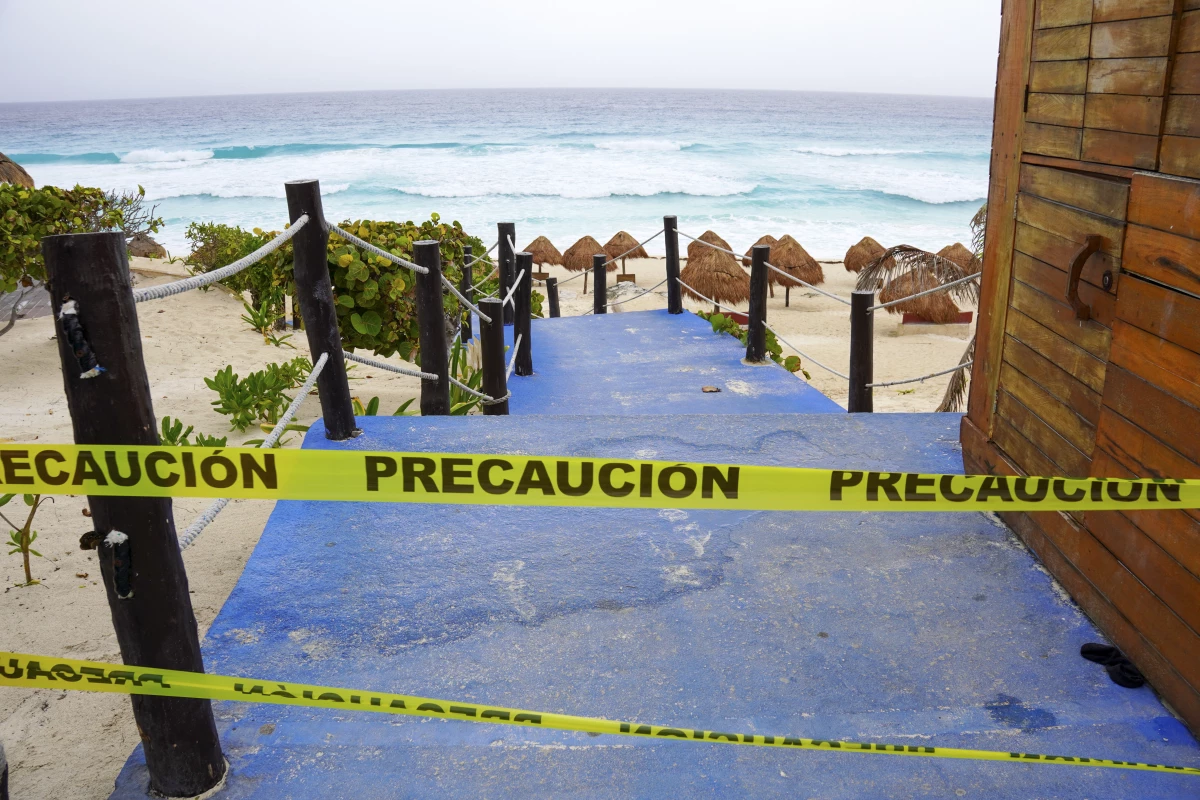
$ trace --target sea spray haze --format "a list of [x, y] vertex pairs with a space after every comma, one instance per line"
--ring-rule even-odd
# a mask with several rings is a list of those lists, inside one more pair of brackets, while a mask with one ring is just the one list
[[969, 237], [968, 222], [986, 193], [992, 103], [988, 99], [819, 93], [645, 90], [504, 90], [309, 94], [33, 104], [0, 104], [0, 146], [43, 184], [134, 188], [141, 183], [168, 223], [159, 237], [175, 252], [182, 251], [187, 223], [210, 220], [276, 229], [285, 222], [284, 181], [319, 177], [330, 218], [425, 219], [434, 210], [487, 238], [497, 220], [516, 220], [521, 242], [543, 233], [563, 248], [585, 233], [605, 240], [619, 228], [643, 237], [659, 228], [662, 214], [677, 214], [685, 232], [713, 227], [740, 249], [765, 233], [795, 235], [817, 258], [838, 258], [863, 235], [935, 249]]

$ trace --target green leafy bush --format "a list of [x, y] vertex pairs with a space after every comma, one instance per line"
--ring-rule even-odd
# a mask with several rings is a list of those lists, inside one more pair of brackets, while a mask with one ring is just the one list
[[194, 429], [192, 425], [184, 429], [182, 421], [177, 419], [173, 420], [170, 416], [164, 416], [160, 423], [161, 429], [160, 446], [227, 447], [227, 437], [217, 437], [197, 432], [194, 442], [189, 440]]
[[[123, 213], [119, 205], [114, 206], [108, 195], [98, 189], [77, 186], [70, 190], [49, 186], [38, 189], [29, 189], [6, 183], [0, 183], [0, 293], [12, 292], [19, 284], [29, 285], [33, 281], [46, 279], [45, 266], [40, 247], [40, 238], [51, 235], [122, 229]], [[151, 220], [148, 232], [156, 232], [162, 220]]]
[[[748, 344], [748, 331], [742, 329], [740, 325], [732, 318], [720, 313], [698, 312], [699, 316], [710, 322], [715, 333], [726, 333], [736, 338], [744, 345]], [[793, 373], [800, 372], [807, 378], [812, 377], [807, 371], [802, 369], [801, 359], [795, 355], [783, 357], [781, 347], [772, 331], [766, 330], [766, 343], [767, 353], [773, 361]]]
[[250, 426], [258, 422], [274, 425], [293, 399], [284, 393], [301, 386], [311, 372], [312, 364], [306, 357], [298, 357], [289, 362], [269, 364], [265, 369], [250, 373], [243, 379], [238, 376], [230, 365], [221, 370], [212, 379], [205, 378], [205, 384], [219, 396], [212, 404], [216, 410], [230, 418], [231, 427], [244, 433]]
[[[195, 273], [206, 273], [223, 267], [252, 253], [274, 238], [276, 232], [265, 232], [257, 228], [250, 232], [241, 227], [211, 223], [191, 223], [185, 233], [191, 252], [184, 262]], [[293, 254], [292, 245], [289, 241], [257, 263], [237, 274], [221, 281], [222, 285], [237, 293], [250, 292], [252, 306], [267, 313], [272, 322], [283, 314], [285, 306], [284, 298], [292, 289]]]
[[[22, 498], [26, 506], [30, 509], [23, 525], [19, 526], [1, 512], [0, 517], [10, 528], [8, 545], [10, 549], [9, 555], [17, 554], [22, 555], [25, 578], [25, 583], [19, 585], [28, 586], [41, 582], [32, 577], [31, 570], [30, 555], [43, 558], [42, 554], [31, 546], [38, 537], [38, 532], [32, 528], [36, 513], [42, 504], [53, 499], [36, 494], [23, 494]], [[0, 495], [0, 507], [5, 506], [18, 495], [15, 494]]]

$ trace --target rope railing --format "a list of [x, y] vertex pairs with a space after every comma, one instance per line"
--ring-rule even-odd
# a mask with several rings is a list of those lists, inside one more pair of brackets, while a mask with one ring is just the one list
[[424, 267], [388, 252], [354, 235], [331, 223], [326, 223], [329, 231], [377, 256], [421, 274], [427, 274], [428, 270]]
[[[640, 298], [653, 292], [666, 283], [668, 279], [665, 278], [654, 286], [639, 293], [631, 297], [622, 300], [605, 303], [606, 307], [616, 307]], [[585, 316], [594, 312], [594, 309], [590, 309], [583, 314]]]
[[558, 282], [558, 284], [560, 287], [565, 284], [578, 279], [590, 273], [590, 268], [581, 271], [569, 278], [563, 279]]
[[489, 274], [473, 286], [471, 287], [471, 291], [476, 291], [480, 286], [498, 276], [498, 267], [494, 267]]
[[[258, 447], [260, 449], [270, 449], [274, 448], [293, 420], [303, 402], [309, 395], [328, 361], [328, 354], [323, 352], [306, 380], [299, 389], [295, 397], [281, 416], [270, 433]], [[190, 546], [200, 534], [221, 512], [230, 502], [230, 498], [220, 498], [212, 503], [178, 538], [179, 549], [183, 550]]]
[[469, 262], [464, 263], [464, 269], [472, 266], [476, 263], [488, 257], [493, 250], [499, 245], [499, 241], [497, 241], [482, 254], [474, 258]]
[[514, 342], [512, 349], [512, 353], [506, 371], [506, 381], [511, 379], [513, 373], [518, 352], [523, 338], [523, 334], [518, 334]]
[[514, 295], [525, 273], [525, 269], [522, 269], [514, 279], [506, 296], [503, 298], [502, 305], [512, 305], [515, 309], [515, 304]]
[[636, 244], [625, 252], [606, 261], [603, 266], [607, 267], [609, 265], [625, 257], [664, 233], [666, 229], [660, 229], [660, 230], [646, 239]]
[[884, 303], [871, 306], [869, 310], [873, 312], [877, 310], [886, 309], [895, 305], [915, 299], [947, 290], [956, 286], [979, 278], [983, 272], [978, 272], [973, 274], [946, 284], [941, 285], [906, 297]]
[[879, 388], [919, 382], [923, 382], [928, 379], [956, 372], [969, 367], [973, 365], [973, 359], [949, 369], [916, 378], [889, 382], [866, 384], [871, 388]]
[[827, 366], [822, 363], [793, 345], [772, 328], [764, 323], [764, 327], [774, 335], [777, 341], [791, 349], [808, 361], [820, 367], [826, 371], [844, 380], [849, 381], [849, 376]]
[[497, 399], [476, 390], [472, 388], [451, 376], [448, 376], [450, 382], [462, 390], [475, 397], [480, 399], [482, 405], [493, 405], [504, 402], [511, 398], [511, 391], [507, 392], [504, 397]]
[[252, 253], [226, 266], [216, 270], [163, 285], [134, 290], [133, 295], [135, 303], [164, 298], [207, 286], [237, 274], [261, 260], [287, 242], [308, 223], [309, 217], [305, 214], [298, 218], [292, 225], [269, 242]]
[[492, 322], [491, 318], [480, 310], [475, 304], [471, 303], [443, 273], [441, 276], [441, 281], [462, 304], [480, 318], [489, 323]]
[[402, 375], [427, 380], [436, 381], [440, 378], [436, 374], [424, 372], [416, 369], [408, 369], [345, 351], [341, 354], [347, 360], [353, 361], [364, 365]]
[[705, 301], [713, 304], [714, 307], [734, 313], [746, 313], [724, 305], [704, 295], [692, 287], [677, 276], [676, 280], [680, 285], [686, 288], [694, 294]]

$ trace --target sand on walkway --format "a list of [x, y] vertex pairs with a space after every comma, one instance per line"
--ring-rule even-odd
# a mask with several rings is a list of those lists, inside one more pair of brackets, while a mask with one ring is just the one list
[[[139, 739], [126, 696], [75, 692], [12, 690], [0, 693], [0, 734], [11, 765], [13, 798], [104, 798], [110, 794], [115, 776]], [[0, 618], [4, 619], [2, 647], [12, 651], [119, 662], [120, 658], [94, 553], [78, 549], [78, 538], [88, 527], [85, 497], [59, 497], [39, 511], [36, 527], [43, 559], [34, 559], [33, 574], [42, 583], [24, 588], [20, 557], [0, 558]], [[296, 350], [271, 346], [241, 320], [241, 299], [216, 288], [143, 304], [138, 313], [156, 415], [180, 418], [207, 434], [230, 436], [230, 445], [263, 435], [257, 428], [237, 435], [209, 405], [215, 396], [202, 381], [230, 363], [240, 375], [307, 352], [302, 334], [296, 337]], [[52, 319], [20, 320], [0, 341], [0, 442], [72, 442]], [[184, 556], [201, 634], [209, 627], [235, 584], [274, 505], [264, 501], [233, 501]], [[846, 371], [848, 352], [848, 308], [808, 290], [793, 290], [791, 308], [783, 308], [783, 289], [777, 289], [768, 311], [770, 324], [793, 344], [839, 371]], [[880, 313], [876, 320], [876, 380], [891, 380], [931, 373], [957, 364], [966, 339], [934, 334], [895, 337], [900, 317]], [[352, 393], [365, 402], [378, 395], [385, 415], [420, 392], [418, 380], [360, 366], [353, 369]], [[945, 377], [910, 386], [876, 390], [876, 411], [933, 411], [949, 378]], [[139, 286], [168, 281], [182, 270], [155, 260], [133, 259]], [[581, 314], [592, 307], [591, 286], [585, 297], [581, 278], [560, 288], [563, 315]], [[813, 385], [844, 406], [847, 393], [845, 382], [807, 362]], [[666, 275], [662, 258], [629, 261], [641, 289], [655, 285]], [[826, 290], [848, 297], [855, 279], [840, 264], [825, 264]], [[177, 525], [182, 531], [207, 504], [208, 500], [180, 499], [174, 504]], [[620, 308], [624, 311], [666, 308], [665, 286]], [[320, 415], [315, 396], [303, 406], [297, 420], [308, 424]], [[560, 268], [550, 268], [561, 280], [573, 276]], [[687, 301], [690, 310], [706, 310], [703, 304]]]

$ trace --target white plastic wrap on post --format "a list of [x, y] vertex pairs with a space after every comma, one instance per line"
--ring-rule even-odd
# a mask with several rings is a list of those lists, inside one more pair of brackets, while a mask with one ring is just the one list
[[305, 214], [298, 218], [296, 222], [265, 245], [252, 253], [226, 266], [210, 272], [167, 284], [135, 290], [133, 294], [135, 303], [151, 300], [160, 299], [207, 286], [237, 274], [261, 260], [284, 244], [303, 228], [310, 218]]

